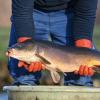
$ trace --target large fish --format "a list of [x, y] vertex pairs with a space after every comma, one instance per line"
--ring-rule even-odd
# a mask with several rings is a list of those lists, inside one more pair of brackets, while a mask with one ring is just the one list
[[100, 73], [100, 52], [96, 50], [93, 50], [85, 48], [80, 48], [67, 46], [63, 46], [46, 41], [37, 41], [29, 40], [27, 41], [22, 43], [18, 43], [14, 45], [8, 49], [7, 54], [10, 57], [12, 57], [25, 62], [30, 63], [35, 61], [39, 61], [43, 63], [44, 64], [46, 69], [50, 70], [52, 76], [54, 81], [56, 82], [61, 79], [60, 78], [59, 74], [56, 72], [63, 72], [61, 73], [68, 72], [72, 72], [76, 70], [79, 70], [80, 65], [86, 65], [92, 67], [96, 73]]

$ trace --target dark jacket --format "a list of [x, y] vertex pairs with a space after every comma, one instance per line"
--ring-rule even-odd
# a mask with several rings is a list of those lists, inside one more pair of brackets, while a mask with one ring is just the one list
[[[83, 38], [87, 39], [92, 40], [93, 29], [96, 15], [97, 3], [98, 0], [12, 0], [12, 14], [14, 22], [15, 30], [18, 37], [31, 37], [34, 32], [34, 28], [33, 15], [32, 17], [34, 7], [37, 6], [42, 9], [49, 11], [52, 10], [52, 11], [55, 10], [65, 9], [72, 8], [72, 10], [74, 14], [72, 22], [72, 30], [73, 36], [75, 40]], [[69, 5], [72, 3], [73, 3], [73, 5]]]

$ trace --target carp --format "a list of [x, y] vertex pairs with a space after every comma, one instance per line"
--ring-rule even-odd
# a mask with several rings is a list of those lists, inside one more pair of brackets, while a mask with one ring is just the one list
[[46, 69], [49, 70], [53, 80], [56, 84], [60, 79], [60, 76], [58, 72], [62, 72], [64, 74], [66, 72], [72, 72], [76, 70], [79, 70], [79, 67], [84, 64], [93, 68], [94, 72], [99, 73], [100, 73], [100, 51], [90, 49], [86, 48], [81, 48], [70, 46], [64, 46], [52, 43], [52, 42], [42, 40], [38, 41], [28, 40], [22, 43], [17, 43], [8, 49], [6, 53], [9, 57], [12, 57], [19, 60], [27, 62], [29, 65], [32, 62], [42, 62]]

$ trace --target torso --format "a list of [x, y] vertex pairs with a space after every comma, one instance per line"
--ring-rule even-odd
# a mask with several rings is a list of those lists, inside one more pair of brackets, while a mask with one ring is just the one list
[[38, 7], [39, 6], [40, 9], [53, 10], [57, 10], [67, 8], [68, 1], [69, 2], [72, 0], [36, 0], [35, 3]]

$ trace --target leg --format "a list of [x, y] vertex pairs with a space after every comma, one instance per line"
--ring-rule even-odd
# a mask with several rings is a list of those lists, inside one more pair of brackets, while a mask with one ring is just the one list
[[[15, 84], [20, 83], [18, 84], [23, 84], [23, 81], [24, 79], [24, 84], [34, 84], [34, 80], [37, 81], [34, 79], [34, 75], [33, 77], [31, 76], [32, 77], [28, 76], [30, 77], [26, 76], [28, 77], [25, 76], [25, 78], [24, 75], [27, 75], [32, 74], [34, 73], [30, 73], [26, 70], [24, 69], [26, 68], [18, 68], [17, 64], [18, 66], [18, 60], [11, 58], [10, 58], [8, 62], [8, 68], [11, 75], [15, 80]], [[12, 22], [10, 36], [9, 43], [9, 47], [16, 43], [17, 42], [17, 38], [14, 27], [13, 20], [12, 18], [11, 20]], [[20, 78], [21, 75], [22, 77], [23, 75], [23, 80]], [[29, 81], [26, 81], [27, 80]], [[30, 82], [30, 80], [31, 80], [31, 81]]]
[[[10, 58], [8, 63], [8, 67], [11, 75], [15, 78], [15, 77], [19, 77], [21, 75], [25, 75], [23, 74], [28, 73], [24, 68], [20, 68], [20, 70], [17, 65], [18, 64], [18, 60], [11, 58]], [[17, 44], [17, 37], [15, 31], [13, 21], [13, 17], [11, 20], [12, 22], [10, 36], [9, 43], [9, 47], [15, 44], [16, 42]]]
[[33, 39], [38, 40], [48, 40], [49, 38], [49, 32], [50, 34], [49, 29], [49, 19], [48, 14], [35, 9], [34, 8], [34, 12], [33, 15], [35, 28], [35, 32], [33, 36]]
[[[8, 68], [10, 73], [12, 76], [12, 77], [16, 78], [17, 75], [16, 70], [18, 61], [12, 58], [9, 58], [8, 64]], [[16, 43], [17, 42], [17, 38], [15, 32], [13, 21], [13, 18], [11, 16], [11, 23], [12, 21], [11, 28], [10, 36], [9, 43], [9, 47]]]
[[[63, 11], [54, 12], [50, 14], [50, 23], [51, 27], [50, 25], [50, 30], [52, 38], [52, 41], [55, 43], [63, 45], [73, 45], [74, 47], [74, 44], [71, 32], [71, 19], [73, 15], [73, 14], [63, 10]], [[83, 76], [74, 75], [74, 73], [67, 73], [67, 76], [65, 76], [65, 85], [75, 85], [80, 86], [78, 85], [83, 86], [92, 86], [92, 81], [91, 77], [87, 77]]]
[[[14, 59], [10, 58], [8, 64], [9, 71], [12, 76], [13, 76], [15, 80], [15, 84], [27, 84], [27, 85], [31, 84], [33, 85], [38, 82], [39, 78], [40, 78], [41, 74], [40, 72], [33, 73], [29, 73], [26, 69], [25, 71], [25, 68], [18, 68], [17, 63], [18, 65], [18, 61]], [[36, 39], [48, 40], [49, 29], [48, 22], [48, 18], [47, 14], [44, 13], [36, 10], [34, 10], [34, 15], [33, 13], [35, 28], [35, 34], [33, 34], [33, 38]], [[14, 29], [13, 18], [12, 20], [12, 24], [11, 31], [10, 35], [9, 46], [11, 46], [17, 42], [17, 37]], [[43, 20], [40, 19], [42, 18]]]
[[52, 42], [63, 45], [74, 45], [73, 42], [73, 38], [71, 32], [71, 27], [70, 29], [71, 25], [71, 18], [73, 17], [69, 17], [73, 15], [72, 14], [64, 10], [60, 10], [62, 11], [55, 12], [50, 14], [50, 23], [51, 27], [50, 25], [50, 31], [52, 39]]

